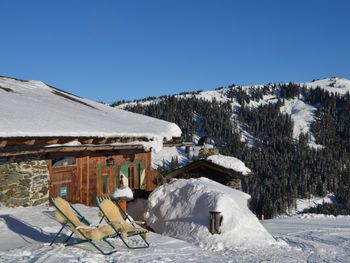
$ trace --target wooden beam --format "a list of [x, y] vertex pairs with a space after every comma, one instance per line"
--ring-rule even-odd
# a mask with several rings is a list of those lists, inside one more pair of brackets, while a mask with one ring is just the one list
[[100, 151], [107, 151], [124, 150], [128, 150], [145, 149], [142, 145], [135, 144], [135, 145], [126, 144], [128, 145], [107, 145], [85, 146], [68, 146], [46, 147], [33, 146], [19, 147], [8, 147], [3, 150], [0, 150], [0, 157], [4, 157], [20, 155], [39, 154], [51, 153], [56, 152], [76, 152], [87, 151], [91, 152]]
[[49, 145], [52, 144], [58, 144], [59, 140], [58, 138], [51, 138], [53, 139], [48, 139], [45, 143]]
[[6, 146], [7, 144], [7, 140], [3, 140], [1, 141], [0, 142], [0, 148], [2, 148]]
[[36, 140], [37, 139], [31, 139], [23, 141], [23, 144], [26, 145], [31, 146], [29, 145], [34, 145]]
[[106, 138], [100, 138], [96, 139], [96, 144], [106, 144], [107, 140]]
[[92, 144], [94, 140], [93, 138], [88, 138], [90, 139], [80, 139], [79, 141], [83, 144]]

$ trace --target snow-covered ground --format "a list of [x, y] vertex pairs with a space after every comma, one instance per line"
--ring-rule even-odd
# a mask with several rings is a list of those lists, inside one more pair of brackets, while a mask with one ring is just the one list
[[[53, 209], [42, 206], [27, 208], [18, 208], [0, 209], [0, 262], [50, 262], [54, 263], [59, 262], [158, 262], [204, 262], [207, 260], [214, 262], [220, 262], [216, 259], [220, 257], [218, 253], [203, 250], [193, 245], [180, 240], [152, 233], [149, 234], [150, 249], [129, 250], [120, 240], [111, 241], [118, 247], [118, 252], [109, 256], [103, 256], [93, 247], [89, 244], [83, 244], [70, 247], [65, 247], [61, 244], [56, 244], [51, 247], [49, 245], [55, 233], [60, 229], [60, 225], [53, 217]], [[93, 223], [97, 223], [99, 220], [97, 207], [88, 207], [81, 205], [76, 205], [76, 208]], [[62, 243], [63, 238], [59, 239]]]
[[[119, 251], [109, 256], [101, 256], [91, 245], [87, 244], [71, 247], [65, 247], [59, 244], [49, 248], [49, 243], [52, 239], [55, 232], [59, 230], [60, 225], [52, 218], [52, 210], [42, 206], [29, 208], [0, 208], [0, 262], [96, 262], [349, 262], [350, 248], [350, 217], [314, 216], [295, 216], [263, 221], [265, 228], [278, 240], [283, 240], [290, 246], [286, 247], [268, 247], [257, 249], [241, 249], [233, 248], [218, 252], [209, 250], [205, 250], [184, 241], [152, 233], [148, 236], [152, 247], [147, 249], [135, 250], [128, 250], [120, 241], [115, 241]], [[80, 205], [75, 206], [94, 223], [98, 223], [97, 208]]]

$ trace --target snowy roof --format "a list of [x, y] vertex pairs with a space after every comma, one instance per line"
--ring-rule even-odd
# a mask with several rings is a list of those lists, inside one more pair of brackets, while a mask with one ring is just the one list
[[247, 175], [252, 172], [251, 171], [248, 167], [246, 167], [244, 163], [240, 160], [234, 157], [230, 156], [220, 155], [221, 154], [217, 155], [208, 156], [206, 160], [226, 168], [229, 169], [242, 173], [243, 175]]
[[58, 136], [103, 137], [107, 138], [116, 137], [144, 137], [161, 141], [170, 139], [181, 136], [181, 130], [176, 124], [150, 117], [121, 110], [70, 94], [61, 90], [51, 87], [39, 81], [24, 81], [0, 76], [0, 137], [37, 137]]

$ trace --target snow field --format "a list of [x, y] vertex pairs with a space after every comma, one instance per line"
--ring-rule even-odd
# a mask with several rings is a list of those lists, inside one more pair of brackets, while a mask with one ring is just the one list
[[[97, 251], [94, 247], [89, 244], [82, 244], [69, 247], [63, 246], [61, 242], [66, 238], [69, 233], [58, 239], [59, 243], [55, 244], [51, 247], [49, 245], [55, 235], [61, 226], [54, 218], [54, 209], [43, 206], [20, 208], [0, 208], [0, 262], [40, 262], [44, 263], [69, 262], [163, 262], [204, 262], [209, 259], [212, 262], [223, 262], [221, 256], [215, 252], [206, 251], [186, 242], [150, 232], [149, 234], [150, 249], [129, 250], [119, 239], [111, 240], [119, 251], [109, 256], [104, 256]], [[96, 224], [99, 222], [98, 211], [97, 207], [89, 207], [82, 205], [75, 205], [78, 211], [82, 213], [90, 222]], [[98, 242], [103, 248], [108, 249], [105, 244]]]
[[[45, 206], [17, 208], [0, 208], [0, 262], [20, 263], [25, 262], [53, 263], [60, 262], [85, 262], [89, 263], [96, 262], [177, 262], [181, 263], [194, 262], [278, 262], [286, 263], [315, 262], [349, 262], [350, 248], [350, 216], [335, 217], [316, 215], [286, 217], [264, 221], [263, 225], [274, 237], [279, 242], [286, 242], [289, 246], [266, 246], [250, 248], [234, 247], [217, 252], [212, 250], [204, 249], [184, 241], [150, 232], [149, 239], [151, 245], [150, 249], [129, 250], [117, 240], [112, 242], [117, 246], [118, 252], [109, 256], [104, 256], [100, 254], [89, 244], [70, 247], [65, 247], [59, 243], [50, 248], [49, 246], [54, 234], [59, 230], [60, 226], [53, 218], [53, 209]], [[83, 205], [74, 206], [93, 223], [97, 223], [99, 220], [97, 207], [87, 207]], [[139, 206], [144, 206], [144, 200], [140, 201], [136, 200]], [[63, 241], [63, 237], [58, 240]]]

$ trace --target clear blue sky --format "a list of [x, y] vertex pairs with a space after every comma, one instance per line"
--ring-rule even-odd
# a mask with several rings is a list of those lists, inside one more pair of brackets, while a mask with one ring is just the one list
[[132, 99], [201, 89], [205, 90], [234, 83], [239, 84], [246, 84], [282, 81], [304, 81], [336, 75], [350, 78], [350, 0], [262, 0], [248, 1], [220, 0], [216, 1], [172, 0], [123, 1], [53, 0], [3, 0], [0, 4], [1, 11], [0, 20], [0, 75], [4, 75], [26, 79], [37, 79], [65, 90], [87, 98], [109, 102], [119, 99]]

